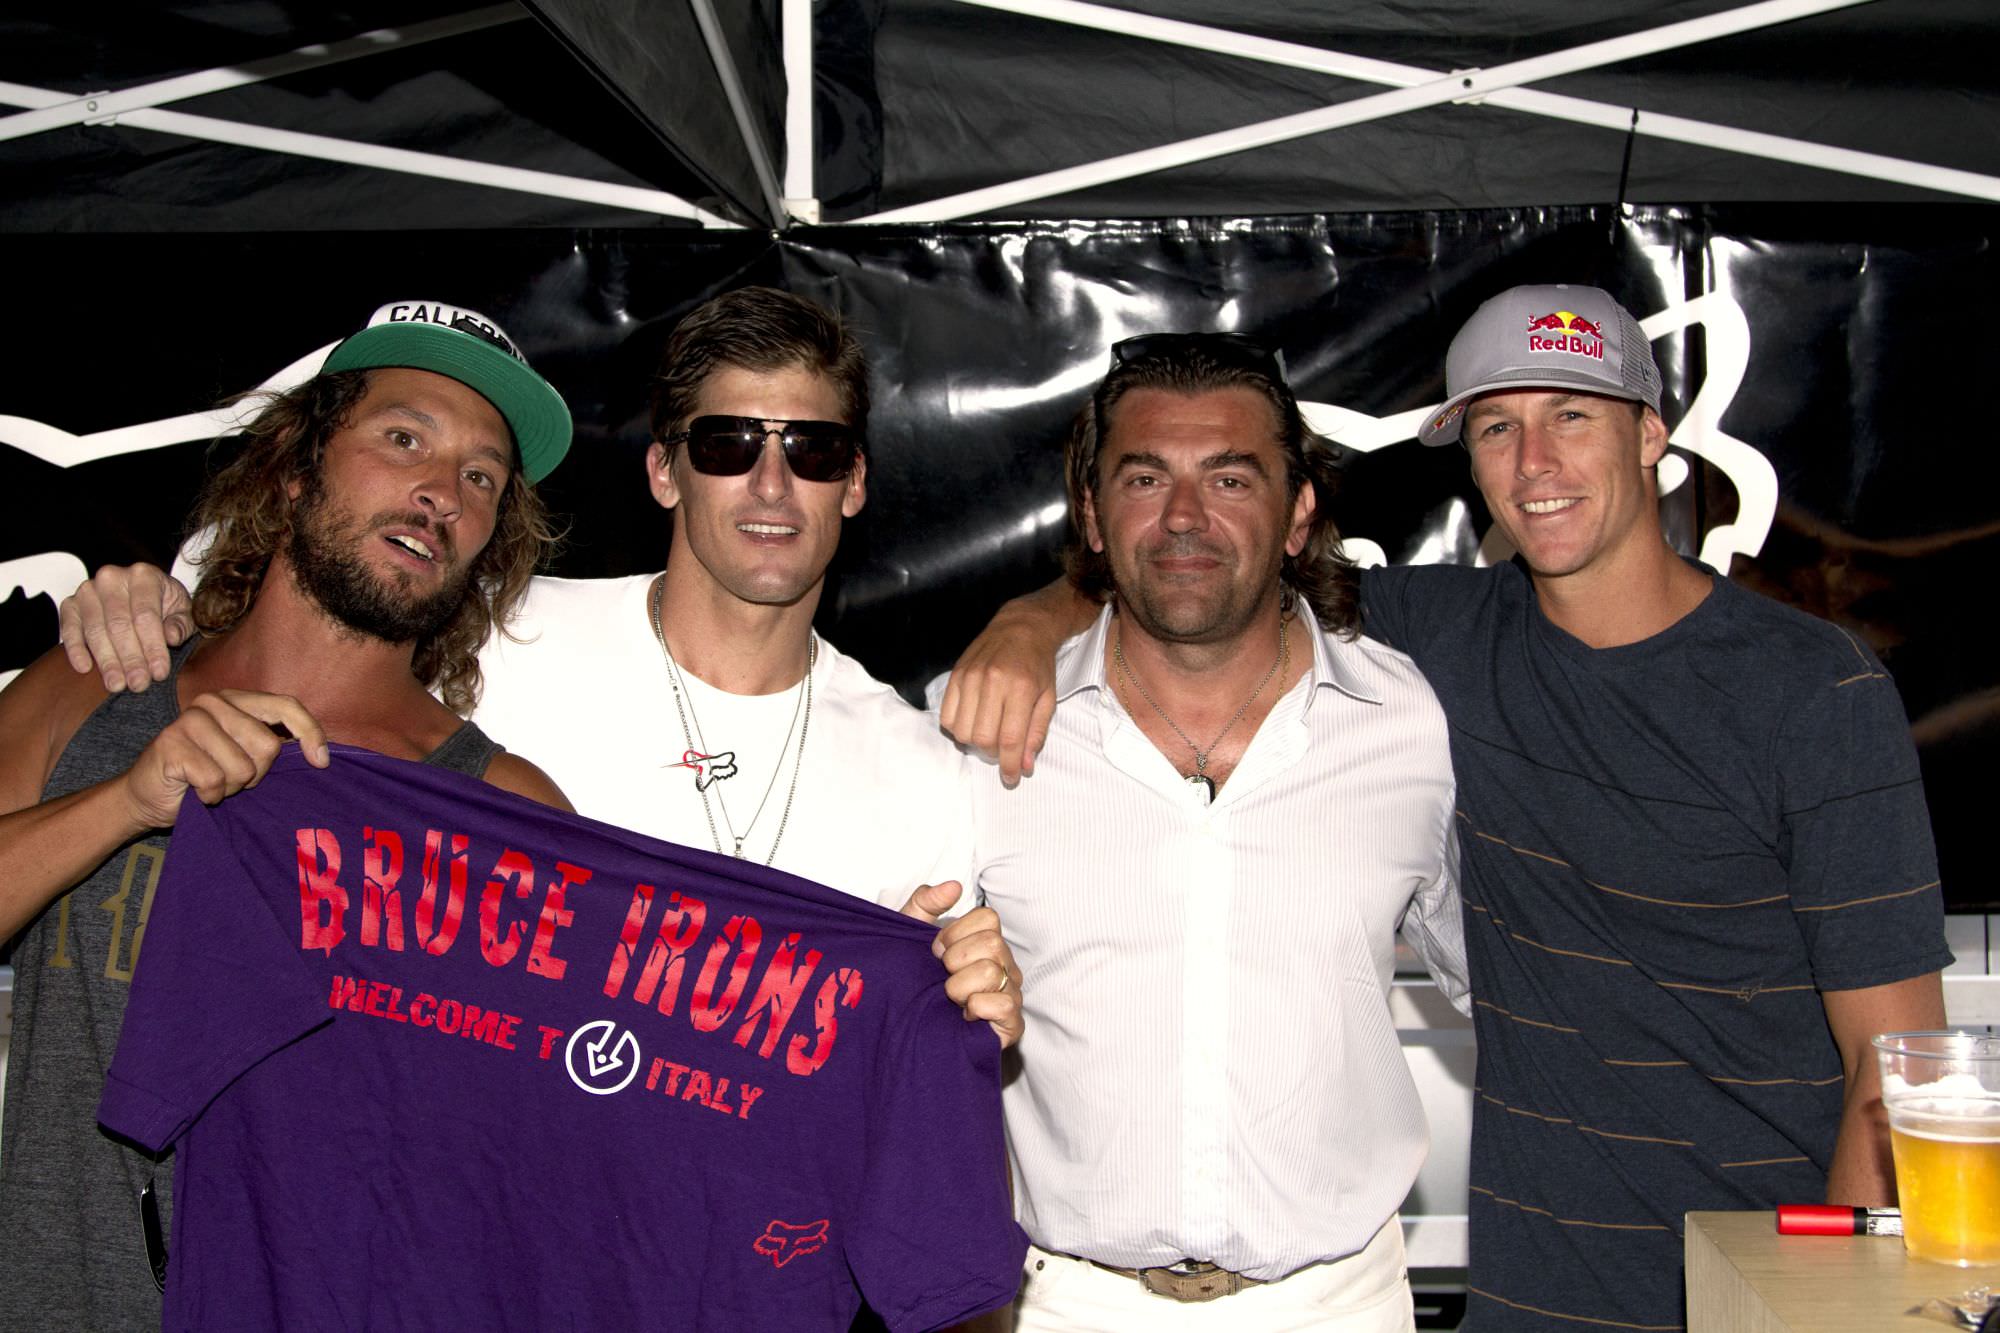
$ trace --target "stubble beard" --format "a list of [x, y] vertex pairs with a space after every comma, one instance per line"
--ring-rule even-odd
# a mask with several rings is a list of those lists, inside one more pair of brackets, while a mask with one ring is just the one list
[[[337, 624], [352, 633], [392, 644], [414, 643], [432, 637], [447, 626], [464, 601], [472, 571], [464, 565], [451, 572], [433, 593], [418, 593], [410, 576], [399, 571], [386, 578], [361, 560], [358, 548], [382, 527], [400, 524], [419, 526], [420, 514], [380, 514], [364, 524], [313, 488], [300, 498], [287, 539], [287, 555], [301, 590]], [[450, 537], [427, 525], [426, 531], [441, 559], [450, 559]]]
[[1132, 626], [1158, 642], [1185, 645], [1204, 645], [1230, 642], [1244, 635], [1255, 624], [1267, 590], [1276, 590], [1279, 564], [1274, 562], [1268, 578], [1248, 587], [1232, 576], [1195, 595], [1169, 582], [1144, 575], [1146, 559], [1163, 555], [1205, 554], [1221, 559], [1226, 573], [1233, 576], [1237, 569], [1229, 553], [1201, 547], [1161, 547], [1138, 554], [1127, 569], [1117, 567], [1127, 562], [1113, 560], [1113, 575], [1121, 614], [1129, 616]]

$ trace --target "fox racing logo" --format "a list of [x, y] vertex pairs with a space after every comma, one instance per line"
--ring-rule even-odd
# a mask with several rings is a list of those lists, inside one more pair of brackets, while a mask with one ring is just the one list
[[825, 1218], [810, 1223], [798, 1225], [773, 1220], [753, 1243], [753, 1250], [770, 1258], [776, 1267], [782, 1268], [795, 1257], [820, 1250], [826, 1244], [829, 1222]]
[[685, 751], [681, 762], [668, 766], [689, 768], [695, 772], [697, 790], [705, 792], [712, 783], [734, 776], [738, 770], [734, 760], [734, 752], [724, 752], [709, 756], [691, 748]]

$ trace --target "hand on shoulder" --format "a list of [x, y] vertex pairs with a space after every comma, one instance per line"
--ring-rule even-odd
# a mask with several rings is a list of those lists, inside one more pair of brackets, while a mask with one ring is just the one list
[[168, 676], [171, 648], [187, 640], [194, 630], [188, 589], [157, 566], [141, 563], [130, 566], [104, 566], [59, 605], [59, 623], [62, 648], [72, 668], [78, 673], [99, 672], [106, 692], [143, 691]]
[[956, 740], [996, 760], [1005, 786], [1014, 786], [1023, 774], [1032, 774], [1035, 760], [1046, 740], [1055, 705], [1055, 658], [1065, 639], [1089, 625], [1099, 611], [1097, 605], [1077, 593], [1065, 579], [1005, 604], [956, 662], [939, 709], [939, 725]]

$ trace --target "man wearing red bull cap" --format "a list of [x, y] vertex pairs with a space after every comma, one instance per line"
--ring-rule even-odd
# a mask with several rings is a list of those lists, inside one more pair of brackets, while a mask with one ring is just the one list
[[[1436, 566], [1367, 570], [1361, 585], [1366, 632], [1410, 654], [1437, 692], [1450, 725], [1479, 1056], [1469, 1202], [1472, 1313], [1478, 1329], [1682, 1328], [1681, 1226], [1687, 1210], [1768, 1208], [1781, 1199], [1886, 1204], [1894, 1193], [1870, 1035], [1941, 1025], [1944, 948], [1938, 872], [1913, 744], [1895, 687], [1871, 651], [1846, 631], [1748, 592], [1677, 555], [1661, 530], [1655, 469], [1667, 448], [1659, 372], [1640, 326], [1607, 292], [1578, 286], [1527, 286], [1506, 291], [1479, 308], [1448, 349], [1446, 402], [1419, 433], [1425, 445], [1465, 444], [1476, 484], [1520, 560], [1488, 569]], [[1066, 595], [1044, 592], [1006, 612], [964, 658], [943, 718], [954, 732], [1027, 772], [1044, 723], [1042, 654], [1087, 617]]]
[[[1521, 561], [1486, 570], [1441, 567], [1374, 570], [1363, 586], [1368, 630], [1410, 653], [1438, 691], [1452, 725], [1479, 1050], [1470, 1200], [1471, 1288], [1481, 1330], [1568, 1325], [1678, 1327], [1682, 1321], [1681, 1222], [1687, 1210], [1763, 1208], [1802, 1197], [1874, 1205], [1894, 1200], [1870, 1036], [1942, 1023], [1942, 898], [1917, 763], [1900, 697], [1873, 653], [1845, 630], [1753, 594], [1674, 553], [1661, 530], [1655, 469], [1668, 448], [1657, 367], [1639, 324], [1604, 291], [1576, 286], [1524, 286], [1499, 294], [1476, 311], [1447, 352], [1447, 401], [1419, 433], [1425, 445], [1465, 444], [1475, 482]], [[1553, 311], [1563, 331], [1529, 329]]]

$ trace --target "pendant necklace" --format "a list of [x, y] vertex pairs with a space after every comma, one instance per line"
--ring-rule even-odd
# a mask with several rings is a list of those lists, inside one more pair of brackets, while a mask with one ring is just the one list
[[665, 640], [661, 616], [664, 575], [654, 582], [649, 602], [650, 624], [664, 659], [686, 748], [680, 766], [694, 768], [696, 788], [701, 797], [715, 852], [724, 851], [714, 816], [714, 804], [722, 807], [723, 823], [733, 844], [730, 854], [743, 860], [743, 847], [768, 804], [795, 729], [798, 736], [790, 782], [776, 833], [763, 864], [771, 865], [787, 825], [795, 794], [810, 722], [813, 668], [816, 663], [816, 637], [809, 632], [806, 669], [795, 703], [794, 712], [762, 799], [742, 833], [736, 832], [719, 788], [712, 806], [709, 787], [737, 771], [730, 755], [710, 755], [694, 706], [683, 687], [680, 669]]
[[1183, 776], [1187, 783], [1203, 792], [1205, 802], [1213, 802], [1216, 790], [1215, 781], [1205, 773], [1209, 756], [1247, 712], [1248, 708], [1285, 666], [1288, 659], [1287, 629], [1288, 617], [1280, 617], [1278, 654], [1271, 668], [1207, 746], [1199, 747], [1150, 695], [1129, 666], [1122, 651], [1122, 625], [1118, 629], [1113, 648], [1114, 663], [1123, 677], [1195, 755], [1195, 772]]

